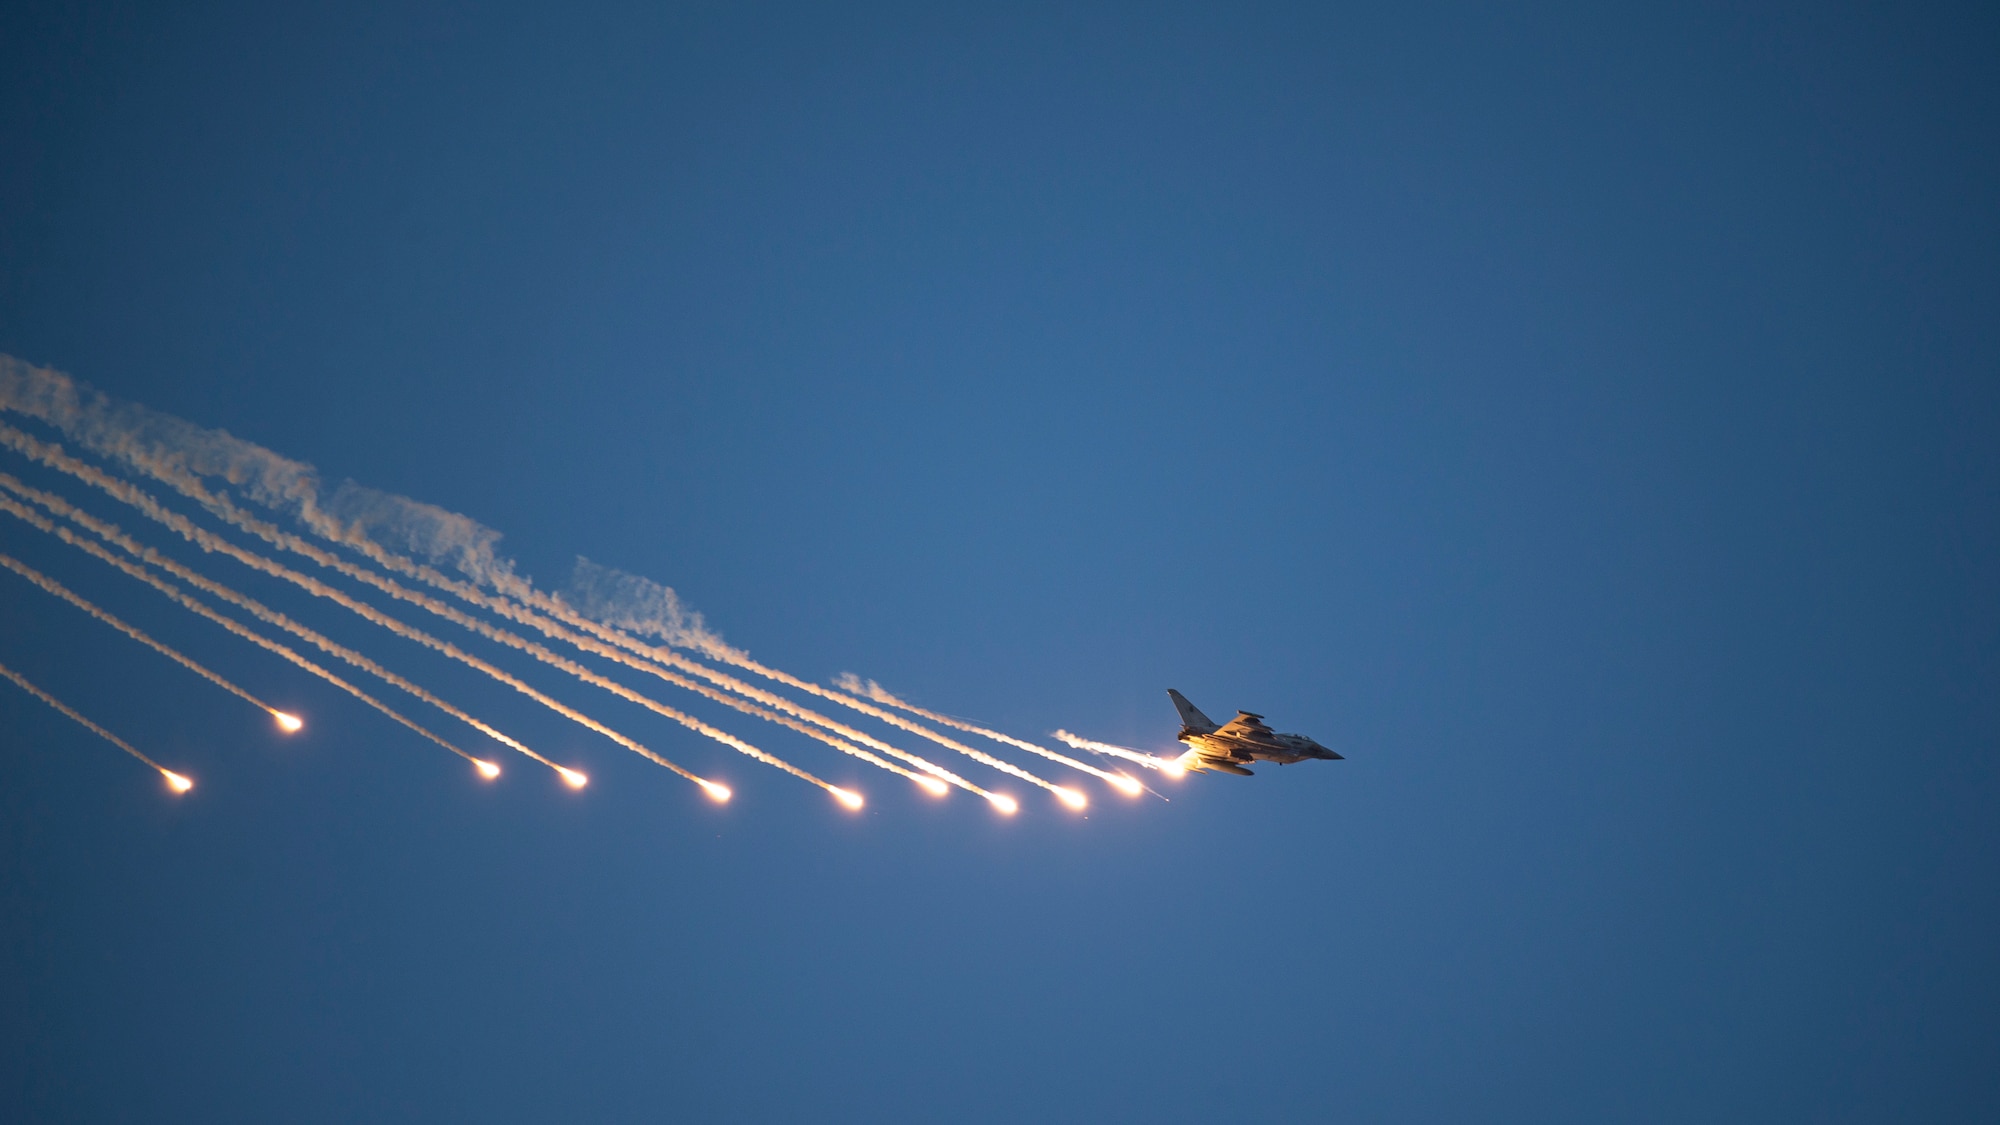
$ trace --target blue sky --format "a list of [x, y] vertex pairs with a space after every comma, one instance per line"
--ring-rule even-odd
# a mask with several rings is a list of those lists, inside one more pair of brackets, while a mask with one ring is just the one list
[[313, 721], [284, 743], [241, 705], [5, 575], [0, 660], [202, 780], [186, 801], [25, 695], [0, 693], [2, 1098], [26, 1121], [1990, 1120], [1997, 1109], [2000, 678], [2000, 211], [2000, 25], [1978, 7], [1050, 7], [94, 7], [17, 5], [0, 19], [0, 351], [500, 529], [525, 571], [558, 588], [576, 555], [670, 583], [732, 643], [811, 680], [853, 670], [929, 706], [1033, 737], [1058, 728], [1153, 749], [1172, 744], [1171, 686], [1216, 715], [1244, 707], [1341, 750], [1348, 760], [1189, 781], [1136, 805], [1100, 792], [1087, 820], [1038, 801], [1010, 822], [964, 798], [938, 803], [774, 731], [770, 747], [870, 793], [866, 815], [621, 705], [574, 698], [737, 789], [730, 807], [444, 663], [351, 628], [341, 635], [593, 771], [581, 795], [519, 770], [484, 788], [419, 740], [13, 523], [0, 545]]

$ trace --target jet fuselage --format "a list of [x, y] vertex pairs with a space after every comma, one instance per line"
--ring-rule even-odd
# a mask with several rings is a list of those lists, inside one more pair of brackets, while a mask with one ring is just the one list
[[1174, 689], [1168, 691], [1184, 723], [1177, 740], [1190, 747], [1179, 759], [1182, 767], [1197, 770], [1216, 770], [1250, 776], [1247, 765], [1257, 760], [1285, 765], [1307, 760], [1342, 760], [1342, 756], [1305, 735], [1275, 732], [1263, 723], [1261, 715], [1240, 711], [1232, 722], [1217, 726]]

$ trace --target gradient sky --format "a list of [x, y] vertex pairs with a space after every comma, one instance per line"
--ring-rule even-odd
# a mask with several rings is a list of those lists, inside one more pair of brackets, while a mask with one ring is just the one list
[[288, 742], [250, 709], [2, 574], [0, 659], [202, 782], [187, 799], [33, 700], [0, 686], [0, 1116], [20, 1122], [683, 1121], [1995, 1121], [2000, 1096], [2000, 24], [1983, 5], [1554, 7], [952, 6], [119, 6], [13, 3], [0, 18], [0, 351], [500, 529], [525, 571], [558, 588], [576, 555], [669, 582], [730, 641], [809, 679], [857, 671], [927, 705], [1034, 737], [1058, 727], [1151, 749], [1172, 745], [1171, 686], [1218, 716], [1245, 707], [1339, 749], [1349, 760], [1193, 779], [1137, 804], [1099, 794], [1087, 820], [1035, 799], [1009, 822], [964, 796], [938, 803], [783, 733], [728, 725], [871, 795], [865, 815], [666, 724], [538, 678], [738, 790], [720, 810], [673, 777], [386, 637], [341, 633], [595, 776], [580, 795], [520, 767], [491, 787], [385, 720], [10, 522], [0, 544], [312, 721]]

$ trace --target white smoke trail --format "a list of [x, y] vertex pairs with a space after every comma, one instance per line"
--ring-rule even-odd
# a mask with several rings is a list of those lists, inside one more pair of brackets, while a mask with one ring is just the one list
[[[812, 695], [825, 698], [946, 747], [1051, 792], [1073, 807], [1081, 807], [1082, 793], [1053, 783], [888, 711], [757, 662], [705, 630], [693, 634], [680, 627], [675, 618], [657, 616], [662, 606], [678, 610], [678, 600], [671, 590], [639, 577], [607, 570], [580, 558], [572, 591], [587, 618], [596, 618], [603, 628], [657, 636], [671, 644], [691, 646], [704, 655]], [[654, 659], [670, 659], [671, 649], [647, 646], [644, 651]]]
[[[586, 637], [516, 601], [490, 596], [475, 587], [451, 579], [369, 543], [364, 553], [389, 568], [412, 576], [482, 608], [598, 656], [650, 674], [677, 686], [800, 731], [851, 753], [851, 746], [759, 709], [748, 709], [665, 669], [677, 669], [696, 675], [739, 695], [909, 763], [932, 778], [963, 788], [1006, 807], [1010, 802], [921, 757], [905, 751], [776, 694], [755, 687], [667, 649], [647, 645], [574, 612], [561, 601], [533, 590], [524, 580], [511, 585], [530, 604], [550, 610], [563, 621], [592, 634]], [[468, 628], [480, 630], [486, 627], [427, 597], [410, 591], [391, 581], [359, 572], [356, 577]], [[348, 565], [236, 512], [231, 522], [347, 574]], [[715, 638], [700, 626], [699, 614], [686, 614], [675, 604], [675, 619], [682, 623], [682, 635]], [[909, 773], [883, 764], [897, 773]]]
[[1063, 730], [1053, 731], [1053, 737], [1077, 749], [1103, 754], [1135, 762], [1149, 768], [1166, 772], [1173, 776], [1178, 776], [1186, 771], [1178, 764], [1179, 758], [1163, 758], [1133, 749], [1086, 739]]
[[[904, 760], [934, 777], [993, 799], [993, 795], [929, 761], [880, 742], [774, 694], [762, 691], [673, 653], [645, 662], [591, 637], [583, 636], [512, 601], [494, 597], [381, 547], [352, 528], [338, 541], [358, 550], [387, 569], [412, 576], [482, 608], [588, 652], [644, 672], [748, 714], [783, 725], [885, 769], [929, 783], [851, 743], [860, 741]], [[332, 554], [253, 517], [184, 474], [158, 468], [156, 476], [238, 528], [502, 644], [508, 645], [643, 705], [661, 711], [651, 700], [631, 695], [544, 648]], [[377, 511], [423, 512], [429, 524], [468, 527], [454, 539], [479, 543], [481, 558], [495, 560], [489, 545], [498, 535], [474, 536], [473, 531], [486, 531], [472, 521], [410, 501], [347, 485], [341, 495], [366, 494]], [[748, 706], [664, 669], [661, 664], [694, 673], [767, 707]], [[771, 756], [745, 750], [753, 756], [826, 787], [816, 779]], [[773, 711], [794, 715], [844, 737], [838, 739], [800, 725]], [[524, 579], [505, 583], [518, 592], [534, 593]], [[512, 577], [511, 566], [488, 565], [487, 572]]]
[[[259, 504], [290, 515], [323, 539], [361, 551], [377, 564], [467, 597], [469, 589], [380, 545], [370, 533], [388, 535], [409, 551], [452, 565], [476, 582], [598, 634], [609, 643], [633, 646], [637, 643], [579, 615], [515, 574], [513, 564], [493, 551], [500, 534], [461, 515], [347, 482], [324, 504], [316, 469], [249, 442], [132, 403], [118, 403], [83, 387], [62, 373], [0, 354], [0, 407], [52, 425], [94, 453], [122, 462], [173, 487], [232, 522], [241, 517], [232, 504], [201, 486], [200, 477], [223, 479]], [[669, 643], [690, 646], [712, 639], [698, 616], [682, 609], [670, 590], [653, 585], [649, 593], [663, 592], [671, 604]], [[661, 606], [647, 606], [658, 628]]]
[[183, 793], [192, 787], [192, 782], [184, 776], [166, 768], [131, 745], [52, 696], [10, 668], [0, 664], [0, 674], [28, 693], [115, 746], [161, 773], [175, 793]]
[[[512, 621], [524, 624], [585, 651], [620, 663], [753, 716], [784, 725], [890, 771], [915, 777], [907, 771], [849, 743], [796, 723], [773, 710], [795, 715], [857, 741], [867, 741], [940, 779], [992, 796], [940, 767], [829, 720], [772, 693], [763, 692], [670, 652], [664, 662], [641, 661], [618, 649], [572, 631], [512, 602], [494, 597], [385, 550], [362, 538], [343, 540], [389, 568], [412, 575]], [[335, 556], [246, 513], [191, 478], [169, 472], [166, 482], [240, 529], [500, 643], [528, 653], [535, 658], [665, 715], [686, 721], [678, 713], [597, 675], [533, 642], [464, 613], [425, 594]], [[662, 668], [661, 663], [695, 673], [775, 710], [747, 705]], [[750, 755], [828, 788], [823, 782], [763, 752], [744, 749]]]
[[[489, 663], [319, 581], [238, 546], [194, 525], [191, 521], [164, 508], [142, 489], [111, 477], [64, 454], [58, 446], [36, 440], [10, 426], [0, 425], [0, 441], [29, 457], [93, 485], [180, 534], [204, 550], [222, 554], [342, 606], [369, 621], [478, 670], [544, 706], [703, 787], [711, 795], [726, 800], [726, 788], [699, 777], [637, 742], [547, 695]], [[654, 703], [651, 708], [725, 744], [783, 768], [787, 766], [732, 736], [666, 707]], [[838, 788], [793, 767], [788, 770], [832, 792]], [[577, 667], [594, 682], [621, 694], [625, 689]], [[556, 766], [572, 784], [580, 784], [581, 774]], [[644, 700], [635, 693], [629, 693], [636, 703]]]
[[493, 552], [500, 535], [467, 518], [434, 507], [349, 484], [334, 495], [339, 515], [323, 506], [317, 470], [254, 444], [132, 403], [117, 403], [80, 385], [61, 372], [35, 366], [9, 356], [0, 356], [0, 407], [48, 423], [95, 454], [124, 462], [150, 475], [171, 474], [225, 480], [259, 504], [291, 516], [321, 537], [364, 550], [375, 545], [366, 532], [371, 529], [403, 539], [411, 551], [454, 566], [476, 581], [504, 590], [517, 581], [511, 563]]
[[892, 713], [868, 705], [841, 693], [828, 690], [759, 663], [734, 649], [726, 649], [736, 657], [727, 662], [780, 683], [839, 703], [964, 755], [995, 769], [1047, 790], [1072, 807], [1082, 808], [1086, 801], [1080, 792], [1044, 779], [1003, 760], [995, 758]]
[[935, 778], [900, 766], [824, 731], [747, 701], [666, 673], [660, 673], [662, 678], [738, 711], [788, 728], [876, 766], [918, 782], [932, 792], [940, 795], [947, 791], [944, 783]]
[[1028, 751], [1100, 778], [1127, 795], [1137, 796], [1144, 788], [1136, 780], [1122, 773], [1115, 774], [1031, 743], [979, 725], [947, 716], [918, 707], [894, 695], [872, 680], [864, 682], [852, 673], [843, 673], [835, 683], [845, 691], [871, 699], [953, 728], [981, 735], [990, 739]]
[[282, 713], [231, 681], [182, 653], [158, 641], [139, 629], [77, 594], [53, 579], [6, 554], [0, 552], [0, 566], [12, 571], [24, 579], [91, 616], [274, 717]]
[[[247, 610], [269, 624], [282, 628], [406, 691], [507, 746], [550, 767], [562, 769], [534, 751], [408, 681], [251, 599], [143, 548], [111, 526], [77, 510], [52, 495], [25, 486], [6, 474], [0, 474], [0, 485], [82, 525], [135, 557]], [[421, 736], [473, 763], [489, 778], [497, 775], [497, 767], [464, 751], [349, 682], [285, 646], [272, 642], [193, 599], [172, 585], [29, 511], [5, 496], [0, 496], [0, 511], [7, 512], [147, 584], [179, 604], [339, 688]]]
[[[492, 550], [500, 536], [470, 520], [430, 506], [350, 485], [335, 496], [347, 520], [322, 505], [317, 471], [254, 444], [131, 404], [115, 404], [101, 394], [88, 394], [61, 373], [0, 356], [0, 408], [11, 409], [55, 426], [99, 455], [118, 459], [183, 491], [223, 517], [233, 505], [201, 488], [196, 477], [209, 476], [227, 480], [256, 502], [291, 515], [323, 538], [361, 550], [382, 565], [398, 570], [415, 565], [393, 557], [368, 535], [368, 529], [399, 535], [410, 548], [449, 562], [473, 579], [618, 644], [632, 640], [575, 614], [559, 600], [536, 590]], [[668, 631], [656, 635], [795, 688], [828, 698], [1051, 791], [1074, 806], [1083, 796], [890, 713], [758, 664], [705, 631], [698, 617], [679, 609], [677, 601]]]
[[[351, 563], [253, 517], [184, 472], [147, 462], [146, 470], [242, 530], [451, 621], [494, 641], [521, 650], [541, 661], [674, 720], [747, 755], [841, 795], [837, 788], [777, 757], [620, 685], [513, 633], [502, 630], [367, 569]], [[365, 616], [370, 614], [342, 595], [199, 529], [161, 506], [140, 489], [102, 473], [65, 454], [58, 445], [43, 442], [0, 423], [0, 440], [25, 456], [88, 482], [168, 525], [207, 550], [218, 551], [336, 601]], [[560, 637], [585, 649], [649, 672], [679, 686], [705, 694], [706, 689], [572, 633], [508, 603], [488, 597], [469, 587], [452, 591], [469, 600]], [[978, 791], [977, 787], [921, 759], [884, 745], [885, 750], [944, 780]], [[834, 741], [829, 744], [898, 773], [907, 772], [844, 742]], [[767, 696], [759, 701], [813, 718], [783, 698], [745, 690], [742, 694]], [[709, 670], [690, 661], [680, 661], [687, 669], [707, 677]], [[762, 709], [749, 708], [747, 713], [781, 722]], [[430, 572], [448, 587], [463, 586]], [[372, 555], [386, 556], [378, 547]], [[371, 616], [380, 625], [387, 619]]]

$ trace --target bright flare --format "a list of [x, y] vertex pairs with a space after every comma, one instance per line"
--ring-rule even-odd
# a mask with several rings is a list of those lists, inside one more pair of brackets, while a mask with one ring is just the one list
[[287, 733], [295, 733], [303, 728], [303, 720], [295, 715], [279, 711], [273, 711], [272, 715], [282, 730]]
[[864, 801], [860, 794], [834, 786], [830, 791], [840, 802], [850, 809], [857, 810], [863, 807]]
[[580, 789], [587, 785], [589, 780], [587, 775], [575, 770], [558, 766], [557, 770], [566, 784], [573, 788]]
[[1110, 783], [1129, 796], [1139, 796], [1143, 791], [1143, 785], [1135, 779], [1122, 773], [1113, 776]]
[[731, 789], [718, 783], [702, 780], [698, 782], [712, 799], [719, 803], [723, 803], [729, 801], [733, 795]]
[[490, 780], [498, 777], [501, 772], [500, 768], [497, 764], [483, 760], [474, 760], [475, 767], [482, 777]]
[[1054, 791], [1059, 800], [1072, 809], [1081, 810], [1087, 806], [1087, 799], [1084, 794], [1079, 791], [1065, 787], [1058, 787]]
[[942, 797], [948, 794], [949, 788], [944, 782], [934, 777], [916, 777], [917, 783], [934, 796]]
[[1016, 800], [1008, 796], [1000, 794], [992, 794], [987, 798], [1000, 812], [1006, 815], [1012, 815], [1018, 812], [1019, 806]]
[[170, 788], [177, 793], [186, 793], [194, 786], [191, 779], [172, 771], [163, 769], [161, 772]]
[[1161, 759], [1160, 769], [1170, 777], [1177, 778], [1183, 777], [1187, 771], [1185, 767], [1178, 758], [1175, 759]]

